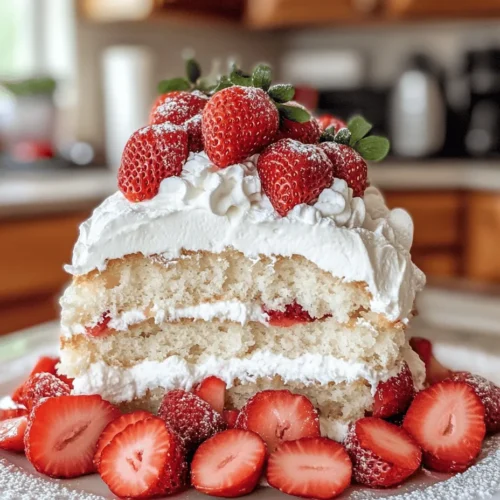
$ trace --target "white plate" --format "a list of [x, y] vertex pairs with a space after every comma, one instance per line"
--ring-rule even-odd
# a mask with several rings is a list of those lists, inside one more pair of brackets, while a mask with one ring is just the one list
[[[500, 499], [500, 435], [486, 440], [482, 455], [476, 464], [464, 473], [453, 476], [422, 471], [399, 488], [388, 490], [375, 490], [359, 487], [351, 487], [339, 499], [359, 500], [383, 498], [390, 498], [394, 500], [461, 500], [481, 498], [491, 498]], [[115, 498], [97, 475], [89, 476], [73, 480], [53, 480], [38, 474], [24, 456], [0, 451], [0, 499], [5, 500], [91, 500]], [[34, 364], [39, 356], [45, 354], [55, 354], [57, 350], [57, 327], [55, 323], [49, 323], [18, 334], [0, 338], [0, 394], [10, 394]], [[269, 488], [259, 488], [252, 496], [258, 500], [284, 500], [289, 497]], [[467, 369], [462, 359], [468, 359], [472, 368], [484, 354], [469, 347], [465, 350], [467, 355], [462, 357], [460, 369]], [[208, 498], [192, 490], [175, 496], [181, 500], [200, 500]]]

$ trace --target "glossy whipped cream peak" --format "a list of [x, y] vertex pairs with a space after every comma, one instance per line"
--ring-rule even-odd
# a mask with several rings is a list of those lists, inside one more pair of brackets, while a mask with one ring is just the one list
[[353, 198], [352, 191], [343, 180], [335, 179], [330, 187], [324, 190], [313, 205], [301, 204], [296, 206], [284, 217], [279, 216], [262, 190], [256, 168], [257, 154], [243, 163], [220, 169], [212, 164], [204, 152], [190, 155], [180, 177], [171, 177], [162, 181], [158, 195], [153, 199], [138, 203], [130, 202], [118, 191], [96, 208], [91, 218], [81, 225], [79, 238], [74, 249], [72, 265], [66, 267], [67, 271], [75, 275], [85, 274], [95, 269], [104, 270], [108, 260], [139, 252], [147, 256], [159, 254], [167, 258], [177, 258], [182, 250], [220, 252], [227, 248], [234, 248], [250, 258], [277, 255], [286, 256], [301, 255], [322, 269], [346, 280], [366, 282], [372, 295], [372, 311], [383, 313], [391, 320], [406, 319], [412, 310], [415, 293], [424, 286], [425, 277], [411, 262], [410, 250], [413, 234], [413, 224], [409, 215], [402, 209], [389, 211], [378, 189], [371, 187], [367, 189], [364, 198]]

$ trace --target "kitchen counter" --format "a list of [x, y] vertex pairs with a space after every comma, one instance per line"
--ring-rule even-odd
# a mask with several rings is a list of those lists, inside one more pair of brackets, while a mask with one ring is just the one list
[[[116, 174], [104, 168], [87, 170], [39, 172], [18, 172], [0, 173], [0, 217], [9, 217], [43, 213], [66, 212], [82, 209], [91, 208], [116, 190]], [[369, 171], [370, 181], [382, 189], [391, 190], [458, 190], [462, 189], [500, 192], [500, 162], [465, 160], [435, 160], [411, 162], [391, 159], [381, 164], [371, 164]]]
[[5, 218], [45, 213], [59, 213], [90, 209], [116, 190], [116, 174], [104, 168], [85, 170], [81, 169], [73, 171], [66, 170], [45, 172], [9, 172], [0, 174], [0, 218]]

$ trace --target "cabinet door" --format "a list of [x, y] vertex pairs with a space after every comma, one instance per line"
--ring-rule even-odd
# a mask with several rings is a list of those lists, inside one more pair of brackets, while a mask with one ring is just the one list
[[264, 28], [296, 26], [343, 22], [356, 22], [372, 16], [377, 10], [381, 0], [338, 0], [334, 1], [316, 0], [248, 0], [246, 12], [246, 23], [251, 26]]
[[500, 194], [492, 193], [477, 192], [468, 194], [468, 205], [466, 235], [465, 270], [468, 277], [475, 280], [490, 282], [500, 282]]
[[441, 18], [482, 17], [486, 17], [500, 14], [500, 4], [499, 0], [384, 0], [384, 12], [387, 17], [392, 17], [410, 19]]

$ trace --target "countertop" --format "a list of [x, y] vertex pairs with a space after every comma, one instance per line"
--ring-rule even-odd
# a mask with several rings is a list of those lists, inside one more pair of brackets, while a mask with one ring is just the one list
[[[74, 171], [64, 170], [44, 172], [0, 172], [0, 217], [10, 217], [44, 213], [70, 211], [93, 207], [116, 190], [116, 173], [106, 168], [97, 168], [87, 170], [79, 169]], [[370, 164], [369, 175], [371, 182], [382, 189], [401, 190], [422, 190], [426, 189], [453, 190], [465, 189], [500, 192], [500, 161], [451, 160], [407, 161], [398, 161], [393, 159], [380, 164]]]

